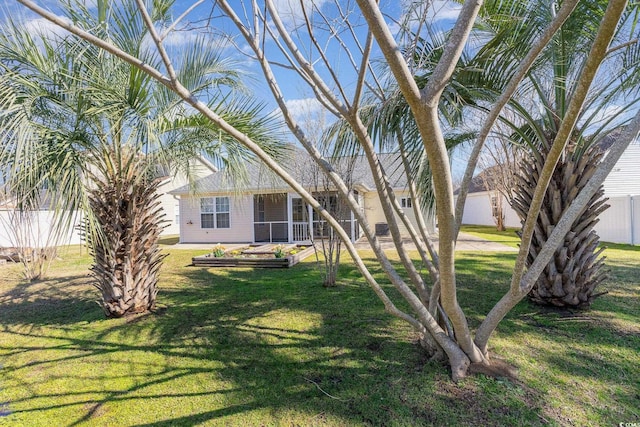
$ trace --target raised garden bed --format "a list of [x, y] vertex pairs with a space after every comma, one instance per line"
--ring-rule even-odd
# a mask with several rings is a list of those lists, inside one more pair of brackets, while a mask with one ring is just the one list
[[20, 254], [17, 248], [1, 248], [0, 246], [0, 263], [13, 262], [18, 262], [20, 259]]
[[[251, 245], [244, 248], [233, 250], [225, 250], [220, 246], [214, 247], [214, 251], [208, 254], [192, 258], [192, 265], [203, 267], [243, 267], [266, 268], [289, 268], [311, 255], [314, 251], [313, 246], [306, 246], [291, 244], [286, 245], [268, 244], [266, 245]], [[282, 257], [276, 257], [277, 252], [281, 253]]]

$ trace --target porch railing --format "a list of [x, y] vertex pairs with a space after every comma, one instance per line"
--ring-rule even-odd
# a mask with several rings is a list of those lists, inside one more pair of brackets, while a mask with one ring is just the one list
[[293, 222], [293, 241], [305, 241], [310, 240], [309, 235], [309, 222]]
[[272, 221], [270, 222], [254, 222], [254, 237], [256, 242], [288, 242], [288, 221]]
[[[289, 225], [287, 221], [272, 221], [268, 222], [254, 222], [254, 237], [256, 242], [289, 242], [289, 233], [288, 229]], [[292, 222], [292, 242], [302, 242], [311, 240], [310, 230], [308, 222]], [[330, 228], [328, 224], [323, 220], [315, 220], [312, 222], [313, 230], [313, 238], [325, 238], [329, 236]], [[340, 220], [342, 226], [349, 235], [351, 234], [351, 228], [355, 225], [355, 238], [359, 237], [359, 229], [357, 223], [347, 220]]]

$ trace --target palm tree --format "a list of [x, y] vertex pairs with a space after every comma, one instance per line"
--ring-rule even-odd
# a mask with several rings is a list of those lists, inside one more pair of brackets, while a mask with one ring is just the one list
[[[494, 136], [510, 139], [512, 144], [530, 151], [518, 179], [519, 184], [510, 200], [524, 223], [540, 169], [546, 160], [547, 152], [566, 113], [574, 89], [573, 85], [583, 65], [608, 1], [581, 2], [548, 47], [538, 59], [509, 105], [509, 113], [499, 117], [502, 124]], [[637, 26], [638, 6], [631, 4], [620, 26], [616, 40], [619, 46], [612, 49], [595, 88], [582, 109], [582, 114], [562, 161], [558, 164], [553, 181], [549, 188], [528, 259], [529, 265], [533, 262], [563, 210], [568, 207], [589, 178], [608, 147], [606, 140], [624, 124], [625, 113], [639, 101], [637, 96], [640, 52]], [[559, 5], [551, 1], [492, 0], [486, 2], [475, 29], [476, 50], [462, 56], [450, 84], [443, 95], [439, 108], [451, 131], [448, 143], [452, 149], [474, 137], [474, 130], [464, 131], [465, 113], [472, 109], [482, 113], [501, 92], [531, 45], [552, 19]], [[588, 306], [597, 294], [594, 287], [606, 277], [597, 235], [593, 230], [597, 217], [606, 207], [600, 191], [593, 199], [567, 235], [564, 246], [560, 248], [529, 295], [537, 303], [576, 307]], [[386, 102], [364, 111], [375, 129], [371, 132], [387, 142], [386, 149], [396, 149], [406, 158], [411, 170], [410, 175], [417, 177], [422, 201], [428, 205], [431, 179], [414, 121], [403, 99], [393, 95], [393, 88]], [[416, 81], [421, 84], [428, 80], [431, 61], [437, 58], [444, 41], [438, 39], [443, 35], [433, 31], [413, 47], [410, 54], [415, 65]]]
[[[78, 210], [85, 213], [84, 234], [94, 260], [92, 270], [96, 285], [102, 294], [102, 306], [107, 316], [114, 317], [151, 310], [155, 305], [159, 269], [163, 258], [158, 246], [158, 238], [163, 226], [157, 191], [159, 171], [189, 174], [189, 161], [198, 155], [206, 155], [229, 173], [241, 173], [244, 163], [253, 160], [249, 152], [206, 120], [185, 107], [174, 93], [139, 71], [89, 44], [72, 38], [47, 34], [33, 35], [24, 27], [8, 23], [0, 36], [0, 112], [0, 134], [3, 140], [0, 156], [0, 170], [9, 171], [7, 184], [25, 210], [36, 209], [40, 202], [40, 189], [46, 184], [61, 229], [71, 221], [68, 212]], [[269, 152], [277, 152], [282, 145], [274, 138], [274, 118], [261, 115], [261, 106], [238, 92], [241, 80], [235, 63], [222, 57], [220, 47], [210, 40], [199, 38], [176, 53], [181, 81], [195, 93], [208, 98], [211, 107], [227, 120], [263, 144]], [[99, 0], [95, 9], [88, 10], [80, 3], [69, 5], [65, 12], [69, 19], [91, 28], [99, 28], [109, 41], [157, 66], [160, 60], [147, 49], [147, 29], [132, 3], [121, 5]], [[153, 19], [159, 28], [168, 21], [172, 1], [154, 1], [149, 4]]]
[[[559, 127], [567, 112], [577, 76], [583, 67], [608, 1], [580, 2], [531, 71], [517, 96], [509, 105], [519, 119], [506, 121], [512, 128], [511, 141], [529, 150], [519, 174], [511, 205], [524, 223], [538, 177]], [[556, 168], [538, 219], [528, 258], [528, 266], [533, 262], [565, 209], [569, 206], [592, 175], [609, 145], [606, 141], [624, 125], [625, 112], [637, 102], [638, 58], [637, 30], [633, 24], [638, 14], [637, 5], [631, 5], [616, 37], [619, 48], [611, 49], [595, 88], [582, 109], [581, 116], [562, 157]], [[594, 288], [607, 277], [598, 238], [594, 230], [598, 215], [608, 207], [600, 190], [591, 200], [581, 216], [574, 222], [570, 231], [530, 293], [530, 298], [536, 303], [565, 307], [587, 307], [597, 295]], [[486, 4], [483, 30], [492, 30], [492, 36], [477, 55], [478, 63], [492, 75], [504, 77], [504, 70], [523, 56], [523, 50], [553, 16], [558, 5], [550, 1], [518, 2], [491, 1]], [[499, 11], [506, 6], [519, 12], [520, 19], [501, 20]]]

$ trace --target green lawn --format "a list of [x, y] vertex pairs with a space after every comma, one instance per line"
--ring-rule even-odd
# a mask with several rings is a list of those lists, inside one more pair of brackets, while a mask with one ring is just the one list
[[[386, 425], [401, 426], [434, 425], [502, 426], [509, 425], [610, 425], [640, 421], [640, 329], [639, 276], [640, 252], [624, 247], [606, 250], [613, 277], [603, 288], [610, 292], [596, 301], [591, 312], [548, 312], [523, 301], [503, 322], [491, 344], [495, 356], [516, 367], [517, 379], [473, 376], [456, 385], [450, 381], [446, 366], [429, 362], [416, 343], [416, 335], [407, 325], [389, 316], [353, 267], [344, 264], [338, 288], [324, 289], [313, 257], [288, 270], [202, 269], [187, 266], [196, 252], [169, 249], [163, 272], [157, 313], [130, 319], [105, 320], [88, 276], [89, 257], [75, 249], [54, 264], [50, 279], [36, 284], [23, 283], [15, 266], [0, 266], [0, 425], [23, 426], [167, 426], [212, 425], [231, 426]], [[460, 301], [474, 326], [505, 289], [515, 257], [514, 253], [461, 253], [459, 259]]]
[[460, 231], [488, 240], [494, 241], [513, 247], [519, 247], [520, 239], [515, 232], [520, 229], [509, 227], [504, 231], [497, 231], [495, 227], [488, 226], [468, 225], [462, 225]]

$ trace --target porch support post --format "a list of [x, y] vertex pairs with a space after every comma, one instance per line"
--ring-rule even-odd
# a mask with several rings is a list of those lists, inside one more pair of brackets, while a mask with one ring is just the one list
[[287, 220], [288, 238], [288, 242], [291, 243], [293, 242], [293, 231], [292, 210], [292, 202], [293, 196], [291, 193], [287, 193]]
[[356, 241], [355, 234], [355, 220], [353, 211], [349, 210], [350, 216], [350, 227], [351, 241], [354, 242]]
[[308, 215], [308, 240], [313, 241], [314, 238], [313, 233], [313, 207], [309, 204], [305, 204], [307, 205]]
[[253, 241], [255, 244], [256, 240], [256, 205], [256, 196], [255, 194], [251, 196], [251, 203], [252, 229]]

